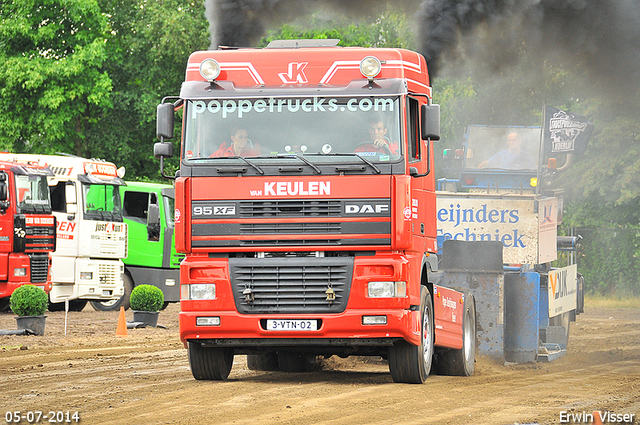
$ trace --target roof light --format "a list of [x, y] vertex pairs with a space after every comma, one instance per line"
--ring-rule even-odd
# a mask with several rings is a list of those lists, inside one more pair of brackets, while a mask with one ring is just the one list
[[218, 62], [213, 59], [206, 59], [201, 62], [199, 69], [201, 76], [206, 80], [210, 82], [214, 81], [220, 74], [221, 71]]
[[381, 70], [381, 64], [380, 60], [372, 56], [368, 56], [363, 59], [360, 64], [360, 70], [362, 74], [370, 80], [371, 80], [379, 74]]

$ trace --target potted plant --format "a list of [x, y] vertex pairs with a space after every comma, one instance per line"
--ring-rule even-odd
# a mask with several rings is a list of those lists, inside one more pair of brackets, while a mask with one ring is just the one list
[[32, 285], [22, 285], [14, 290], [10, 298], [10, 306], [12, 311], [17, 315], [16, 319], [18, 329], [28, 329], [37, 335], [44, 335], [45, 321], [47, 316], [44, 314], [48, 305], [48, 296], [42, 288]]
[[143, 284], [135, 287], [131, 293], [130, 298], [130, 306], [133, 311], [133, 322], [140, 322], [153, 327], [157, 327], [158, 314], [159, 310], [164, 306], [164, 296], [162, 290], [154, 285]]

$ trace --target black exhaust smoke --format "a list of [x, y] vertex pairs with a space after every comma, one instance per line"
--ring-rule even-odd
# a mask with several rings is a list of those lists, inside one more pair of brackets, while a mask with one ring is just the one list
[[536, 55], [541, 61], [553, 60], [615, 86], [635, 84], [630, 78], [638, 78], [640, 62], [640, 3], [636, 0], [426, 0], [421, 3], [418, 13], [419, 49], [426, 57], [432, 77], [437, 76], [445, 57], [465, 58], [467, 64], [485, 63], [491, 69], [498, 70], [505, 65], [509, 65], [509, 56], [514, 57], [517, 50], [525, 49], [528, 55]]

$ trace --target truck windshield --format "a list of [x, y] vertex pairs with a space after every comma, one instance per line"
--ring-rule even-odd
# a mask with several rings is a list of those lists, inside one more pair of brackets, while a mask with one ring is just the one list
[[122, 221], [122, 216], [121, 199], [118, 186], [107, 184], [86, 184], [82, 183], [83, 194], [84, 214], [85, 218], [92, 220], [118, 221]]
[[537, 170], [538, 166], [540, 139], [540, 127], [511, 127], [489, 126], [470, 126], [467, 135], [467, 147], [464, 164], [465, 169], [525, 170]]
[[51, 207], [49, 189], [46, 176], [24, 175], [15, 175], [17, 201], [18, 213], [51, 213]]
[[214, 161], [218, 158], [231, 157], [274, 157], [278, 155], [314, 155], [313, 162], [322, 161], [323, 156], [335, 161], [350, 162], [359, 161], [358, 155], [372, 162], [386, 162], [399, 160], [403, 154], [400, 141], [400, 120], [401, 110], [398, 96], [373, 97], [330, 97], [315, 96], [292, 98], [228, 99], [192, 100], [186, 102], [185, 112], [185, 135], [183, 157], [187, 162], [205, 159]]

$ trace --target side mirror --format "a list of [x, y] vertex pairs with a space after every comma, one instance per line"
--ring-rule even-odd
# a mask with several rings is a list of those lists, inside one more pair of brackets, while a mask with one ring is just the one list
[[156, 204], [151, 204], [148, 206], [147, 219], [147, 226], [151, 226], [159, 224], [160, 220], [159, 211], [159, 206]]
[[154, 144], [154, 158], [169, 158], [173, 157], [173, 144], [169, 142], [158, 142]]
[[421, 129], [421, 136], [423, 140], [429, 139], [435, 141], [440, 139], [440, 105], [434, 104], [430, 105], [423, 105], [421, 109], [421, 120], [422, 124]]
[[171, 103], [162, 103], [157, 106], [157, 116], [156, 135], [159, 139], [164, 140], [173, 139], [174, 121], [174, 105]]
[[65, 184], [66, 213], [71, 214], [78, 214], [77, 200], [75, 186], [73, 183]]

